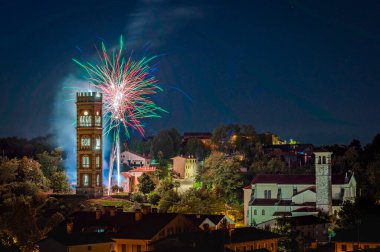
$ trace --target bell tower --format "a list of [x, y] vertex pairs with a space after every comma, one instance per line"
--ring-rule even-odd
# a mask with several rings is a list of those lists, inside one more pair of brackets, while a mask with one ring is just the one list
[[90, 197], [100, 197], [103, 195], [102, 182], [102, 176], [103, 172], [102, 165], [102, 149], [103, 145], [102, 134], [103, 127], [102, 126], [102, 94], [98, 92], [79, 92], [76, 94], [77, 122], [76, 133], [77, 131], [76, 153], [77, 181], [76, 194], [82, 195], [86, 195]]
[[315, 167], [316, 189], [316, 208], [321, 211], [330, 215], [332, 211], [332, 193], [331, 170], [331, 159], [332, 153], [324, 150], [314, 152], [315, 158]]

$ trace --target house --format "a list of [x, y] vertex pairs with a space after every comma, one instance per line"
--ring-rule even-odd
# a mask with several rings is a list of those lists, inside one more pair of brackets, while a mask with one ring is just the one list
[[198, 167], [198, 163], [196, 158], [192, 156], [182, 157], [184, 156], [177, 156], [172, 158], [173, 162], [173, 172], [178, 175], [179, 179], [192, 179], [196, 177]]
[[358, 250], [363, 251], [380, 251], [380, 236], [376, 229], [378, 228], [379, 224], [379, 219], [375, 217], [373, 223], [360, 224], [352, 229], [346, 229], [336, 230], [336, 236], [331, 240], [334, 244], [334, 252], [358, 251]]
[[198, 227], [202, 230], [214, 230], [226, 228], [230, 229], [235, 228], [235, 222], [230, 219], [227, 215], [203, 215], [197, 214], [199, 215], [193, 214], [186, 214], [185, 217], [190, 219]]
[[124, 180], [123, 179], [122, 185], [124, 192], [137, 192], [139, 183], [138, 179], [142, 174], [147, 173], [152, 174], [156, 171], [156, 167], [150, 166], [142, 166], [131, 170], [127, 172], [121, 172], [121, 174]]
[[235, 224], [225, 216], [219, 215], [200, 215], [196, 216], [171, 213], [157, 213], [146, 207], [141, 210], [137, 210], [134, 212], [123, 212], [122, 208], [106, 207], [95, 211], [80, 211], [73, 214], [51, 231], [44, 240], [38, 242], [40, 252], [51, 251], [79, 251], [108, 251], [121, 252], [144, 251], [154, 251], [156, 243], [160, 240], [180, 234], [203, 232], [198, 223], [211, 223], [210, 227], [218, 228], [225, 218], [231, 226]]
[[135, 152], [129, 151], [125, 151], [120, 154], [120, 159], [121, 163], [127, 165], [128, 167], [132, 167], [149, 166], [151, 161], [152, 160], [148, 157]]
[[215, 252], [236, 251], [278, 251], [278, 242], [282, 237], [276, 234], [263, 230], [250, 227], [246, 228], [226, 229], [215, 230], [207, 232], [186, 233], [180, 234], [166, 238], [154, 243], [155, 251], [160, 252], [172, 252], [176, 251], [197, 252], [202, 252], [211, 251]]
[[267, 231], [250, 227], [246, 227], [244, 228], [239, 228], [233, 229], [226, 233], [224, 230], [218, 230], [214, 231], [214, 235], [218, 237], [223, 237], [224, 244], [224, 248], [228, 251], [255, 251], [261, 249], [266, 249], [266, 251], [278, 252], [278, 241], [282, 238], [280, 235]]
[[315, 175], [256, 175], [253, 179], [250, 185], [244, 188], [244, 217], [245, 225], [249, 226], [254, 225], [267, 225], [272, 226], [276, 218], [283, 216], [296, 216], [315, 215], [319, 212], [324, 212], [328, 214], [336, 214], [340, 209], [342, 203], [346, 200], [354, 200], [356, 196], [356, 181], [354, 176], [342, 175], [331, 175], [331, 152], [322, 150], [314, 152], [315, 158]]

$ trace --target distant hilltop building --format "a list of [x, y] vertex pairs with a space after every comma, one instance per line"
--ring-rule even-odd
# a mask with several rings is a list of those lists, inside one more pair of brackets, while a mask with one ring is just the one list
[[193, 156], [178, 156], [171, 158], [173, 162], [173, 172], [178, 175], [179, 179], [194, 179], [197, 173], [198, 166], [198, 162], [196, 158]]
[[102, 133], [103, 129], [102, 125], [102, 94], [97, 92], [79, 92], [76, 94], [77, 122], [76, 130], [77, 134], [77, 144], [76, 142], [77, 149], [76, 154], [77, 180], [76, 193], [80, 195], [85, 195], [91, 197], [100, 197], [103, 195], [102, 182], [102, 176], [103, 172], [102, 165], [102, 154], [103, 144]]
[[125, 151], [120, 154], [121, 158], [121, 163], [133, 168], [143, 166], [149, 166], [151, 161], [152, 160], [148, 157], [135, 152], [129, 151]]
[[316, 215], [320, 212], [331, 214], [336, 214], [340, 209], [344, 200], [354, 200], [356, 196], [356, 181], [354, 176], [342, 175], [331, 175], [331, 157], [332, 153], [324, 150], [314, 151], [315, 161], [315, 175], [256, 175], [253, 179], [250, 185], [244, 188], [244, 220], [246, 225], [257, 225], [262, 227], [274, 225], [276, 218], [283, 216], [293, 217], [297, 216]]

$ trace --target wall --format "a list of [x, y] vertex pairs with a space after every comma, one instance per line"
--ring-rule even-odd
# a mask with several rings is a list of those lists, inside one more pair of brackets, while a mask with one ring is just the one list
[[[97, 244], [79, 245], [69, 247], [68, 252], [111, 252], [112, 250], [112, 243], [99, 243]], [[91, 246], [91, 250], [88, 249], [88, 246]], [[51, 251], [56, 251], [55, 249]]]
[[182, 180], [185, 176], [185, 163], [186, 159], [182, 157], [178, 156], [173, 158], [172, 157], [173, 163], [173, 171], [179, 174], [179, 175]]
[[250, 241], [240, 243], [226, 244], [224, 248], [229, 249], [233, 251], [250, 251], [252, 250], [265, 248], [269, 251], [277, 252], [278, 249], [277, 246], [278, 241], [276, 239], [272, 239], [270, 240]]
[[[354, 242], [334, 242], [335, 244], [335, 252], [352, 251], [354, 251], [354, 246], [358, 245], [358, 243]], [[366, 248], [373, 249], [379, 249], [380, 247], [380, 242], [376, 243], [359, 243], [359, 248], [362, 249]], [[342, 245], [344, 245], [346, 246], [346, 250], [344, 250], [342, 249]]]

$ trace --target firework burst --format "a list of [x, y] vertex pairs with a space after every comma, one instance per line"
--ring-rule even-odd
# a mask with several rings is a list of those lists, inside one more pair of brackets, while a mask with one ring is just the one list
[[118, 135], [122, 126], [125, 130], [128, 137], [129, 135], [129, 128], [135, 129], [142, 135], [144, 135], [144, 128], [141, 119], [145, 118], [160, 117], [158, 112], [166, 111], [159, 107], [151, 100], [151, 96], [163, 90], [157, 84], [157, 80], [151, 71], [153, 71], [149, 64], [156, 56], [148, 58], [144, 57], [136, 61], [129, 57], [123, 56], [123, 40], [121, 36], [120, 41], [119, 50], [108, 53], [104, 43], [102, 43], [102, 50], [98, 53], [100, 61], [96, 64], [88, 63], [83, 63], [75, 59], [72, 59], [87, 71], [90, 84], [98, 91], [103, 93], [104, 111], [104, 125], [106, 134], [114, 130]]

